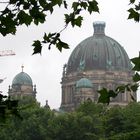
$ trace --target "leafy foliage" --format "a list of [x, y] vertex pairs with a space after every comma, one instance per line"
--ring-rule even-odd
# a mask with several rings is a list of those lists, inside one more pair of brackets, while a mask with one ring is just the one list
[[133, 81], [136, 82], [140, 81], [140, 76], [138, 72], [136, 72], [136, 73], [133, 77]]
[[99, 91], [97, 92], [101, 94], [100, 95], [98, 102], [105, 103], [109, 104], [110, 103], [110, 99], [111, 97], [115, 97], [119, 94], [117, 93], [116, 93], [112, 90], [108, 90], [105, 88], [104, 88]]
[[6, 121], [6, 119], [11, 117], [12, 116], [16, 116], [20, 118], [21, 118], [20, 113], [19, 115], [18, 105], [18, 101], [16, 100], [12, 100], [8, 97], [1, 94], [0, 95], [0, 124]]
[[[11, 34], [15, 34], [18, 26], [20, 26], [24, 24], [27, 26], [33, 24], [37, 25], [42, 24], [46, 21], [48, 13], [49, 14], [53, 14], [56, 7], [61, 7], [63, 6], [66, 10], [68, 9], [68, 5], [66, 0], [25, 0], [10, 0], [6, 5], [4, 10], [0, 11], [0, 33], [4, 36], [5, 36], [10, 33]], [[93, 12], [99, 12], [98, 4], [96, 0], [81, 0], [83, 1], [73, 2], [71, 7], [72, 11], [70, 14], [65, 14], [65, 28], [60, 31], [60, 32], [45, 34], [43, 38], [43, 41], [36, 40], [32, 45], [34, 47], [34, 51], [33, 54], [40, 53], [41, 53], [43, 44], [48, 44], [48, 48], [51, 49], [51, 45], [55, 45], [58, 50], [62, 51], [63, 47], [65, 49], [69, 49], [68, 44], [60, 40], [60, 34], [70, 23], [73, 27], [76, 26], [81, 27], [82, 23], [83, 17], [80, 15], [81, 11], [85, 10], [89, 12], [90, 14]]]
[[90, 102], [86, 102], [80, 106], [75, 112], [68, 113], [56, 114], [56, 112], [37, 105], [32, 106], [25, 109], [21, 111], [21, 114], [24, 119], [22, 120], [13, 118], [4, 126], [0, 126], [1, 133], [0, 134], [0, 139], [8, 140], [6, 139], [31, 140], [33, 139], [38, 140], [46, 140], [44, 139], [51, 140], [79, 140], [83, 139], [88, 140], [119, 140], [117, 139], [124, 140], [132, 140], [139, 139], [140, 125], [140, 103], [132, 103], [127, 106], [123, 108], [117, 107], [112, 107], [111, 109], [105, 108], [101, 105]]
[[[98, 2], [95, 0], [83, 0], [73, 1], [71, 5], [68, 5], [66, 0], [15, 0], [10, 0], [6, 2], [0, 2], [5, 4], [5, 8], [4, 9], [0, 11], [0, 32], [4, 37], [8, 34], [15, 34], [17, 30], [17, 27], [25, 24], [27, 26], [31, 26], [29, 25], [33, 24], [37, 25], [45, 23], [47, 19], [47, 15], [52, 14], [55, 12], [55, 8], [58, 7], [64, 7], [68, 11], [70, 7], [72, 11], [71, 13], [67, 12], [64, 16], [65, 27], [60, 32], [52, 33], [45, 33], [44, 37], [45, 36], [47, 36], [48, 40], [44, 39], [43, 40], [43, 41], [36, 40], [32, 45], [34, 47], [33, 51], [34, 50], [33, 54], [41, 53], [43, 44], [48, 44], [48, 48], [51, 49], [51, 45], [55, 45], [58, 50], [62, 51], [63, 47], [64, 49], [68, 49], [69, 48], [67, 43], [62, 41], [61, 42], [60, 36], [61, 32], [71, 24], [73, 28], [74, 27], [76, 26], [81, 27], [83, 19], [82, 15], [81, 14], [82, 11], [86, 11], [91, 14], [94, 12], [99, 12]], [[130, 4], [135, 6], [133, 7], [135, 8], [131, 8], [128, 10], [129, 14], [128, 19], [134, 19], [134, 21], [139, 22], [140, 18], [139, 19], [140, 13], [139, 14], [140, 8], [140, 3], [135, 0], [130, 0]]]
[[140, 55], [139, 53], [139, 57], [136, 57], [132, 59], [131, 60], [134, 65], [133, 70], [138, 71], [140, 71]]
[[101, 103], [109, 104], [111, 99], [112, 98], [116, 97], [119, 93], [125, 93], [123, 92], [128, 91], [130, 94], [132, 100], [135, 101], [136, 101], [136, 100], [132, 94], [131, 95], [131, 91], [132, 93], [136, 93], [137, 89], [138, 91], [140, 80], [140, 73], [139, 75], [140, 67], [140, 54], [139, 57], [136, 57], [132, 59], [131, 60], [134, 65], [133, 69], [131, 69], [135, 71], [135, 73], [133, 77], [133, 84], [132, 82], [128, 84], [124, 85], [122, 85], [118, 86], [115, 90], [109, 90], [105, 88], [102, 89], [97, 92], [101, 95], [100, 96], [98, 102]]
[[60, 40], [60, 33], [49, 33], [48, 35], [45, 33], [43, 38], [44, 40], [40, 42], [39, 40], [35, 41], [34, 42], [32, 46], [34, 46], [34, 53], [32, 54], [41, 53], [42, 49], [42, 43], [49, 43], [48, 49], [51, 49], [51, 46], [52, 44], [57, 46], [55, 47], [60, 51], [62, 51], [62, 48], [67, 49], [69, 48], [68, 44]]
[[140, 18], [140, 2], [139, 2], [135, 0], [130, 0], [130, 4], [133, 5], [134, 5], [134, 7], [129, 9], [128, 11], [129, 13], [128, 19], [132, 19], [137, 22], [139, 22]]
[[126, 91], [130, 92], [131, 99], [134, 101], [136, 101], [136, 100], [133, 95], [132, 93], [131, 95], [131, 90], [133, 94], [134, 93], [138, 90], [139, 85], [136, 83], [132, 84], [122, 85], [118, 86], [115, 90], [108, 90], [105, 88], [102, 89], [97, 92], [101, 95], [100, 96], [98, 102], [100, 103], [109, 104], [111, 99], [111, 98], [115, 98], [118, 94], [122, 93], [126, 93], [124, 92]]

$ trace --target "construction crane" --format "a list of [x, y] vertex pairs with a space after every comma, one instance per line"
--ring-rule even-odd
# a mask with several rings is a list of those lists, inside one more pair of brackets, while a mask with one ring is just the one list
[[0, 83], [2, 83], [6, 78], [6, 77], [2, 79], [0, 79]]
[[11, 50], [3, 50], [5, 51], [0, 51], [0, 57], [3, 56], [7, 56], [16, 55], [14, 54], [16, 53]]
[[[15, 55], [15, 54], [16, 53], [11, 50], [3, 50], [5, 51], [0, 51], [0, 57], [6, 56], [10, 56]], [[4, 79], [0, 79], [0, 83], [1, 83], [7, 78], [2, 78]]]

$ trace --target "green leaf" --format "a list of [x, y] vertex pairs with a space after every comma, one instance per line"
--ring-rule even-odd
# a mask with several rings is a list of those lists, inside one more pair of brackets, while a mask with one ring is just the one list
[[32, 20], [32, 17], [28, 15], [28, 14], [21, 10], [18, 14], [17, 16], [17, 20], [19, 20], [19, 24], [26, 24], [27, 26], [31, 24]]
[[67, 25], [70, 21], [69, 16], [68, 14], [64, 14], [65, 18], [65, 22]]
[[1, 17], [0, 19], [1, 23], [0, 29], [0, 33], [5, 36], [6, 35], [10, 33], [13, 34], [15, 34], [16, 30], [16, 28], [17, 22], [13, 20], [13, 17], [14, 15], [10, 13], [5, 17]]
[[60, 40], [59, 41], [56, 45], [56, 46], [61, 53], [62, 49], [62, 48], [69, 49], [69, 47], [67, 43], [63, 42]]
[[135, 85], [131, 85], [131, 87], [130, 87], [133, 92], [136, 92], [138, 89], [139, 85], [137, 84], [133, 84]]
[[137, 22], [139, 22], [140, 17], [139, 13], [132, 8], [131, 8], [128, 10], [129, 14], [128, 19], [133, 19]]
[[62, 0], [53, 0], [58, 4], [59, 8], [62, 4]]
[[88, 10], [90, 14], [93, 12], [99, 12], [98, 4], [97, 1], [93, 0], [88, 2], [89, 6], [88, 5]]
[[86, 9], [88, 5], [87, 4], [86, 2], [81, 2], [81, 8], [82, 6], [85, 10]]
[[46, 4], [46, 5], [44, 9], [46, 11], [50, 11], [51, 15], [52, 14], [54, 9], [53, 10], [53, 5], [50, 3]]
[[137, 11], [139, 11], [140, 9], [140, 1], [138, 5], [135, 5], [136, 12]]
[[57, 34], [58, 33], [50, 33], [49, 32], [48, 37], [51, 38]]
[[136, 71], [136, 73], [133, 77], [133, 81], [136, 82], [140, 81], [140, 76]]
[[[35, 0], [30, 0], [31, 4], [33, 5], [37, 5], [37, 1]], [[21, 0], [21, 1], [22, 1], [23, 0]]]
[[73, 2], [72, 7], [74, 10], [75, 11], [76, 11], [79, 5], [79, 3], [77, 2]]
[[109, 104], [110, 100], [109, 92], [108, 92], [106, 88], [102, 88], [104, 89], [98, 91], [99, 94], [100, 92], [100, 96], [98, 100], [99, 103], [105, 103]]
[[134, 0], [130, 0], [130, 3], [134, 3], [136, 1]]
[[40, 5], [41, 5], [44, 9], [47, 3], [46, 0], [39, 0]]
[[80, 28], [83, 18], [84, 17], [78, 16], [77, 20], [76, 18], [75, 21], [75, 25], [79, 26]]
[[122, 86], [119, 86], [114, 90], [118, 93], [124, 93], [125, 91], [125, 87], [126, 89], [125, 85], [120, 85]]
[[75, 11], [75, 15], [81, 14], [79, 13], [83, 10], [82, 9], [78, 9]]
[[140, 71], [140, 56], [138, 57], [136, 57], [132, 59], [131, 60], [134, 65], [133, 70]]
[[42, 45], [40, 41], [39, 40], [35, 40], [37, 41], [33, 41], [35, 42], [31, 45], [35, 47], [34, 48], [33, 50], [34, 50], [33, 54], [41, 53], [39, 54], [41, 54], [42, 49]]
[[6, 36], [8, 34], [5, 28], [0, 27], [0, 33], [4, 36]]
[[109, 97], [111, 97], [115, 98], [118, 94], [112, 90], [107, 91], [109, 92]]
[[16, 4], [17, 0], [10, 0], [9, 3], [10, 4]]
[[43, 38], [44, 40], [45, 41], [50, 42], [50, 40], [49, 35], [48, 37], [46, 33], [45, 33]]
[[5, 98], [6, 98], [8, 97], [1, 94], [0, 95], [0, 102]]
[[45, 21], [45, 19], [46, 15], [42, 12], [44, 11], [39, 11], [39, 9], [36, 5], [36, 7], [33, 7], [30, 11], [29, 10], [30, 14], [34, 20], [34, 22], [37, 26], [39, 23], [44, 23]]
[[65, 23], [67, 24], [71, 23], [71, 24], [74, 28], [75, 22], [75, 14], [74, 13], [70, 13], [70, 15], [66, 14], [65, 15]]
[[9, 8], [7, 7], [3, 10], [2, 15], [3, 15], [7, 14], [11, 12]]
[[26, 2], [24, 2], [23, 8], [26, 10], [28, 10], [30, 7], [31, 6], [30, 3]]

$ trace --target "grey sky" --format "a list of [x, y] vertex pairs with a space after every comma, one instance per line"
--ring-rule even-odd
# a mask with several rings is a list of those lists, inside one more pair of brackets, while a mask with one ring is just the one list
[[5, 37], [0, 35], [0, 50], [11, 50], [15, 51], [16, 55], [14, 56], [10, 56], [0, 57], [0, 67], [1, 65], [0, 74], [0, 78], [8, 77], [0, 86], [1, 90], [6, 94], [8, 90], [8, 85], [11, 85], [12, 81], [16, 74], [21, 73], [21, 67], [22, 63], [25, 66], [24, 71], [30, 75], [33, 81], [33, 83], [37, 85], [37, 100], [44, 106], [46, 98], [51, 108], [59, 108], [61, 101], [61, 87], [60, 83], [62, 74], [63, 64], [67, 63], [67, 61], [72, 51], [77, 45], [79, 43], [84, 39], [88, 37], [93, 35], [93, 25], [92, 25], [94, 21], [105, 21], [106, 23], [105, 34], [113, 38], [121, 44], [124, 48], [128, 54], [130, 58], [138, 56], [139, 48], [140, 24], [136, 23], [132, 20], [127, 20], [128, 14], [127, 10], [129, 9], [129, 0], [116, 0], [118, 1], [110, 0], [106, 1], [98, 0], [100, 10], [100, 14], [95, 13], [91, 15], [87, 14], [88, 13], [83, 12], [84, 20], [81, 28], [75, 27], [77, 28], [72, 28], [71, 26], [62, 33], [62, 40], [67, 42], [70, 46], [70, 50], [63, 50], [61, 54], [53, 45], [50, 51], [47, 49], [47, 45], [45, 45], [41, 56], [37, 55], [32, 56], [32, 52], [33, 47], [31, 45], [34, 40], [39, 39], [43, 36], [44, 32], [54, 32], [59, 31], [63, 28], [64, 24], [63, 19], [64, 19], [63, 14], [66, 11], [63, 9], [57, 9], [55, 15], [49, 16], [47, 22], [43, 25], [38, 26], [40, 27], [34, 26], [34, 25], [28, 28], [24, 26], [18, 28], [16, 36], [9, 35]]

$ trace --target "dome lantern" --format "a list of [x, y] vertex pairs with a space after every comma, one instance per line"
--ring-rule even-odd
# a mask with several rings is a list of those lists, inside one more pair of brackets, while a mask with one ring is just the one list
[[105, 33], [105, 22], [101, 21], [97, 21], [93, 23], [94, 33], [94, 35], [99, 34], [100, 34], [104, 35]]

